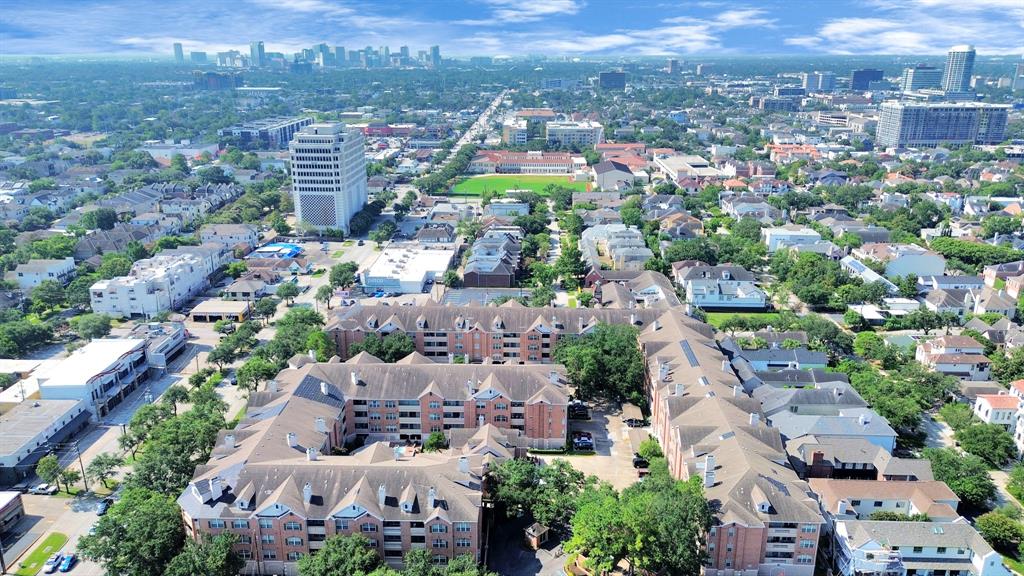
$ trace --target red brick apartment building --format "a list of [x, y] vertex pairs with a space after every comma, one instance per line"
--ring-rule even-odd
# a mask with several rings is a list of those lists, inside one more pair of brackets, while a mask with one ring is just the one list
[[[197, 468], [194, 478], [178, 499], [186, 530], [191, 537], [228, 531], [240, 537], [236, 549], [247, 561], [246, 573], [267, 574], [294, 573], [296, 560], [322, 547], [326, 538], [336, 534], [363, 533], [389, 564], [400, 567], [403, 554], [418, 547], [429, 550], [436, 563], [443, 564], [459, 554], [480, 554], [482, 479], [490, 462], [525, 454], [527, 445], [553, 447], [565, 444], [567, 399], [558, 372], [549, 367], [441, 365], [413, 355], [405, 363], [385, 364], [364, 353], [347, 363], [318, 363], [297, 356], [268, 388], [251, 395], [245, 418], [235, 429], [222, 431], [208, 463]], [[418, 438], [432, 430], [445, 430], [452, 447], [439, 453], [421, 453], [404, 443], [387, 443], [403, 437]], [[368, 445], [350, 455], [335, 455], [348, 438], [364, 437]]]

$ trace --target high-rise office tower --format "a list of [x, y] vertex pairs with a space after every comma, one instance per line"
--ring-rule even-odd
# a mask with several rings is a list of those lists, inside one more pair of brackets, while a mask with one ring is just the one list
[[334, 46], [334, 57], [335, 65], [339, 66], [343, 66], [347, 61], [347, 52], [343, 46]]
[[295, 210], [298, 220], [319, 229], [332, 228], [344, 230], [348, 235], [350, 221], [353, 215], [364, 207], [368, 196], [366, 168], [364, 153], [364, 136], [360, 130], [337, 123], [322, 123], [307, 126], [295, 134], [290, 144], [291, 170]]
[[604, 90], [624, 90], [626, 86], [626, 76], [625, 72], [619, 71], [608, 71], [604, 72], [600, 72], [598, 78], [598, 88]]
[[973, 45], [958, 45], [949, 50], [942, 82], [942, 88], [947, 92], [966, 92], [970, 90], [970, 80], [972, 75], [975, 56], [975, 50]]
[[410, 50], [408, 46], [401, 46], [400, 49], [400, 55], [404, 60], [408, 60], [410, 57]]
[[940, 88], [942, 84], [942, 71], [934, 67], [922, 64], [919, 64], [912, 68], [906, 68], [903, 73], [901, 89], [904, 93], [924, 89]]
[[253, 41], [250, 45], [250, 66], [257, 68], [263, 68], [266, 64], [266, 55], [263, 41]]
[[809, 91], [832, 92], [835, 88], [835, 73], [826, 71], [816, 71], [814, 72], [801, 74], [802, 86], [805, 90]]
[[679, 74], [680, 70], [680, 65], [678, 59], [669, 59], [667, 66], [667, 73], [670, 75], [674, 75]]
[[1024, 63], [1019, 63], [1015, 65], [1013, 77], [1011, 79], [1011, 90], [1024, 90]]
[[183, 50], [183, 47], [181, 43], [174, 43], [173, 46], [175, 61], [176, 65], [183, 65], [185, 62]]
[[439, 46], [435, 45], [430, 47], [429, 52], [429, 65], [433, 68], [439, 68], [441, 64], [441, 57], [440, 50]]
[[850, 87], [853, 90], [865, 90], [869, 89], [870, 83], [883, 80], [883, 71], [876, 69], [859, 69], [852, 71]]
[[925, 103], [886, 101], [881, 105], [877, 131], [878, 145], [896, 147], [930, 147], [945, 145], [993, 144], [1003, 140], [1007, 121], [1009, 106], [970, 102], [937, 102]]
[[193, 64], [207, 64], [208, 62], [207, 56], [206, 52], [202, 51], [192, 51], [190, 54], [190, 59]]

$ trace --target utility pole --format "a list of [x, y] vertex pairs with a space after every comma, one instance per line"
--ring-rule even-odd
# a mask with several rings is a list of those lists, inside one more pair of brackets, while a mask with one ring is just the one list
[[0, 539], [0, 576], [7, 575], [7, 569], [6, 562], [4, 558], [4, 550], [3, 546], [2, 539]]
[[89, 491], [89, 486], [85, 469], [81, 454], [77, 440], [74, 440], [69, 443], [74, 447], [81, 472], [84, 485], [86, 491]]

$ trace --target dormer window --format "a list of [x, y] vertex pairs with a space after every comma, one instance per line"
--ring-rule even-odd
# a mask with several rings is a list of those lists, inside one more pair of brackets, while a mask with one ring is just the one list
[[767, 501], [763, 501], [758, 504], [758, 510], [763, 513], [769, 513], [771, 510], [771, 503]]

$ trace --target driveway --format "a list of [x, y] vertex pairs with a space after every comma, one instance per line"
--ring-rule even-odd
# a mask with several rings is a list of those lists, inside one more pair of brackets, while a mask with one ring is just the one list
[[492, 522], [487, 559], [488, 568], [503, 576], [551, 576], [563, 574], [562, 570], [566, 557], [561, 551], [561, 545], [553, 539], [538, 550], [532, 550], [525, 544], [523, 531], [529, 523], [526, 517]]
[[590, 432], [593, 436], [595, 444], [595, 455], [539, 455], [541, 460], [547, 462], [560, 458], [566, 460], [575, 468], [588, 475], [592, 475], [609, 483], [619, 491], [638, 481], [638, 475], [632, 464], [633, 454], [628, 435], [629, 428], [622, 422], [620, 410], [592, 409], [590, 421], [570, 420], [570, 430], [578, 430]]

